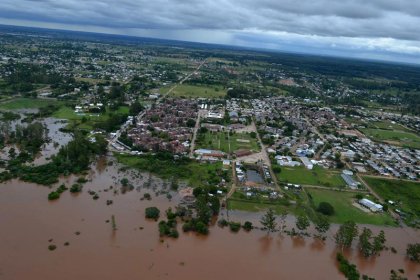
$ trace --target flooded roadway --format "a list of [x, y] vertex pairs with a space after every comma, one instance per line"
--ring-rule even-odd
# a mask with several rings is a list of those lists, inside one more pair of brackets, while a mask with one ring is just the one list
[[[191, 233], [183, 234], [179, 224], [180, 237], [176, 239], [166, 239], [160, 240], [156, 223], [144, 219], [144, 209], [149, 206], [159, 206], [162, 215], [168, 207], [176, 205], [178, 198], [174, 192], [170, 202], [165, 194], [154, 196], [165, 185], [169, 184], [147, 174], [140, 174], [134, 171], [122, 172], [117, 164], [110, 166], [101, 160], [88, 176], [92, 180], [85, 184], [82, 194], [73, 195], [67, 191], [62, 194], [59, 200], [51, 202], [47, 200], [49, 188], [15, 180], [0, 185], [0, 279], [31, 279], [36, 280], [71, 279], [236, 279], [344, 279], [336, 267], [334, 241], [330, 236], [325, 244], [310, 238], [302, 239], [274, 234], [270, 237], [258, 230], [248, 232], [231, 233], [227, 228], [211, 227], [209, 236], [201, 237]], [[410, 229], [386, 228], [387, 245], [397, 248], [397, 255], [385, 250], [379, 257], [368, 261], [358, 255], [356, 250], [347, 254], [361, 272], [377, 279], [389, 279], [390, 270], [404, 269], [406, 278], [417, 279], [420, 267], [404, 259], [406, 243], [420, 242], [419, 233]], [[261, 214], [229, 211], [229, 219], [236, 221], [252, 220], [256, 225]], [[121, 178], [127, 178], [134, 186], [134, 190], [123, 193], [113, 191], [119, 188]], [[105, 222], [115, 216], [117, 230], [113, 232], [111, 224]], [[87, 190], [95, 190], [99, 195], [99, 200], [93, 200]], [[69, 187], [76, 178], [71, 177], [60, 180]], [[152, 194], [152, 201], [141, 200], [145, 192]], [[50, 243], [58, 246], [54, 252], [47, 249]], [[113, 204], [106, 206], [106, 200], [113, 200]], [[375, 233], [379, 231], [380, 227], [372, 227]], [[70, 242], [69, 246], [64, 246], [64, 242]], [[288, 222], [293, 223], [292, 217]]]

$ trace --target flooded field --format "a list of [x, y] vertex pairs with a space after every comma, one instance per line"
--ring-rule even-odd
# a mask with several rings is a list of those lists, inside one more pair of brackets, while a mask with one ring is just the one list
[[[157, 206], [162, 212], [171, 206], [175, 206], [179, 199], [176, 193], [171, 192], [172, 198], [168, 199], [166, 193], [161, 193], [162, 189], [169, 188], [169, 183], [152, 176], [134, 171], [121, 171], [118, 164], [109, 165], [102, 158], [92, 169], [82, 193], [74, 195], [67, 191], [56, 201], [51, 202], [47, 200], [49, 188], [14, 180], [0, 185], [0, 279], [32, 279], [36, 280], [63, 279], [229, 279], [344, 279], [336, 267], [334, 242], [331, 236], [325, 243], [309, 239], [282, 237], [277, 233], [268, 237], [265, 232], [258, 231], [231, 233], [227, 228], [221, 229], [216, 225], [211, 227], [209, 236], [203, 237], [192, 233], [184, 234], [178, 225], [181, 233], [179, 239], [160, 239], [156, 222], [144, 220], [144, 209], [149, 206]], [[410, 229], [386, 228], [387, 245], [397, 248], [397, 255], [385, 250], [380, 257], [366, 261], [355, 250], [346, 254], [361, 272], [377, 279], [389, 279], [389, 270], [403, 268], [408, 279], [417, 279], [420, 266], [404, 260], [405, 244], [420, 241], [419, 233]], [[232, 211], [220, 214], [236, 222], [249, 220], [257, 224], [261, 214]], [[126, 177], [133, 186], [123, 193], [120, 181]], [[61, 178], [68, 187], [77, 177]], [[98, 193], [99, 199], [94, 201], [87, 191], [92, 190]], [[114, 214], [117, 230], [113, 230], [109, 221]], [[152, 194], [152, 200], [141, 200], [145, 192]], [[54, 252], [47, 249], [50, 243], [58, 246]], [[106, 206], [106, 200], [112, 200], [113, 204]], [[381, 228], [371, 227], [376, 234]], [[288, 221], [293, 224], [293, 216]]]

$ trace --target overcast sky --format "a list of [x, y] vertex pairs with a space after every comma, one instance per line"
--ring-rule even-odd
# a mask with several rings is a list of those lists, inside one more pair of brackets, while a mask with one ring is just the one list
[[353, 57], [420, 63], [420, 0], [199, 0], [21, 0], [0, 0], [0, 24], [6, 24], [88, 31], [151, 37], [210, 43], [214, 43], [297, 52], [325, 54]]

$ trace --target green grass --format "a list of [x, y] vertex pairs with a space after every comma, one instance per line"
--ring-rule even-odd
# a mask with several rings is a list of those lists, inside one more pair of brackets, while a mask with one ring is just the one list
[[280, 203], [272, 203], [261, 201], [245, 200], [241, 200], [232, 198], [228, 200], [227, 207], [230, 210], [235, 210], [251, 212], [262, 212], [270, 208], [274, 210], [277, 214], [293, 212], [295, 214], [303, 214], [305, 211], [300, 208], [288, 206]]
[[369, 128], [376, 128], [386, 130], [403, 131], [408, 132], [412, 132], [411, 130], [401, 125], [396, 123], [392, 123], [391, 121], [379, 121], [375, 122], [369, 123]]
[[2, 103], [0, 103], [0, 109], [10, 110], [27, 109], [35, 109], [45, 107], [52, 104], [55, 105], [60, 105], [63, 103], [60, 101], [53, 100], [47, 99], [25, 98], [17, 98], [9, 101], [6, 101]]
[[249, 133], [236, 133], [230, 136], [229, 136], [227, 132], [207, 132], [198, 136], [196, 144], [197, 148], [205, 148], [209, 149], [220, 150], [226, 153], [230, 153], [242, 149], [251, 150], [256, 152], [261, 150], [256, 138], [252, 138]]
[[370, 187], [381, 197], [386, 200], [391, 200], [398, 203], [397, 204], [396, 208], [402, 210], [406, 213], [410, 213], [416, 217], [420, 218], [420, 183], [407, 181], [388, 179], [383, 179], [365, 176], [363, 178]]
[[[130, 108], [126, 106], [121, 106], [116, 110], [111, 111], [110, 109], [106, 109], [106, 113], [98, 114], [94, 113], [90, 114], [88, 113], [84, 115], [78, 114], [75, 113], [73, 108], [65, 106], [63, 106], [53, 114], [53, 117], [61, 119], [65, 119], [69, 121], [68, 127], [69, 129], [77, 127], [77, 128], [85, 130], [91, 130], [99, 123], [107, 121], [109, 118], [109, 113], [128, 114]], [[86, 120], [83, 122], [83, 118]]]
[[279, 181], [284, 182], [298, 184], [306, 185], [323, 186], [337, 188], [344, 188], [346, 185], [344, 181], [341, 177], [339, 172], [323, 168], [318, 166], [314, 166], [313, 170], [309, 170], [302, 166], [298, 167], [281, 167], [281, 172], [276, 174]]
[[386, 142], [400, 146], [404, 146], [416, 149], [420, 149], [420, 137], [413, 133], [405, 131], [395, 130], [375, 129], [371, 128], [361, 129], [364, 134], [371, 138], [375, 141], [382, 142]]
[[[170, 96], [178, 97], [195, 98], [223, 98], [226, 94], [226, 90], [221, 86], [199, 86], [183, 84], [178, 86], [171, 92]], [[164, 87], [159, 90], [162, 95], [168, 91], [170, 87]]]
[[393, 226], [396, 225], [394, 221], [388, 214], [384, 213], [368, 213], [361, 210], [352, 205], [355, 199], [355, 193], [330, 190], [310, 189], [306, 189], [307, 193], [311, 195], [313, 200], [314, 206], [316, 209], [320, 202], [327, 202], [331, 204], [334, 208], [335, 214], [330, 217], [330, 221], [333, 223], [343, 223], [347, 221], [351, 220], [359, 224], [388, 225]]
[[154, 155], [135, 156], [116, 154], [116, 157], [119, 162], [127, 166], [141, 170], [150, 172], [164, 179], [176, 179], [187, 182], [191, 187], [206, 186], [207, 184], [214, 185], [220, 182], [220, 178], [230, 178], [230, 171], [224, 170], [221, 162], [213, 163], [203, 163], [188, 159], [180, 160], [175, 161], [171, 159], [160, 159]]

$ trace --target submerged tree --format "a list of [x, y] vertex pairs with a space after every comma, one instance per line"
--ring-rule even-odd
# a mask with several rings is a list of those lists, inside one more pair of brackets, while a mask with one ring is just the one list
[[406, 251], [406, 254], [408, 258], [412, 261], [416, 262], [420, 262], [420, 243], [415, 243], [417, 244], [408, 244]]
[[330, 224], [327, 218], [323, 216], [322, 216], [318, 218], [318, 219], [315, 223], [315, 229], [319, 232], [319, 236], [322, 237], [323, 237], [323, 233], [324, 234], [329, 230], [330, 226]]
[[335, 240], [337, 245], [341, 247], [341, 249], [351, 247], [352, 243], [354, 239], [357, 235], [358, 234], [358, 230], [357, 226], [354, 221], [348, 221], [343, 224], [340, 227], [335, 236]]
[[277, 226], [276, 219], [276, 217], [273, 210], [270, 208], [269, 208], [266, 213], [262, 216], [260, 222], [263, 226], [266, 231], [267, 229], [267, 234], [271, 233], [269, 232], [274, 232]]
[[309, 227], [310, 223], [309, 219], [305, 215], [301, 215], [297, 217], [296, 224], [297, 228], [301, 231], [304, 231]]

